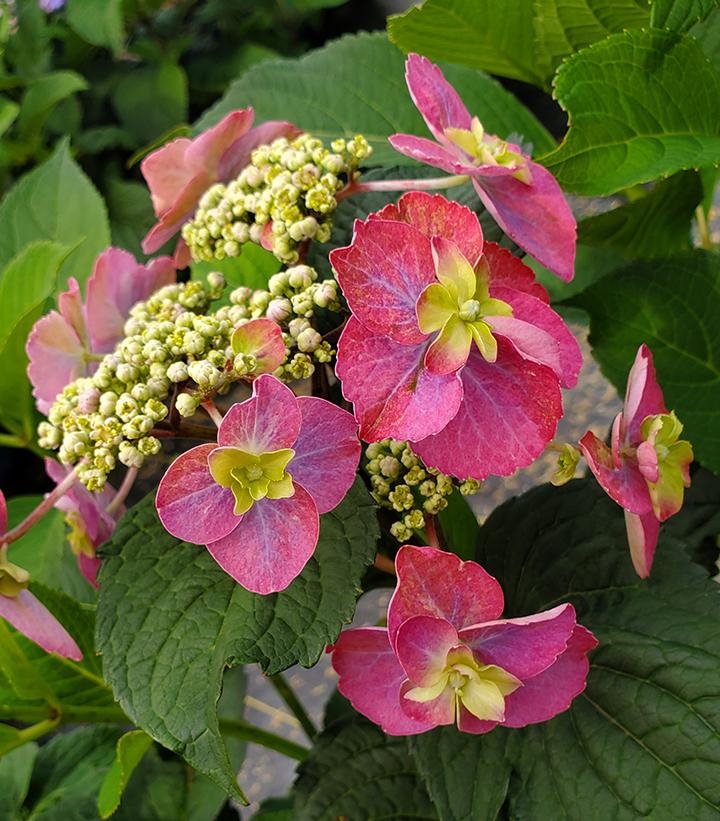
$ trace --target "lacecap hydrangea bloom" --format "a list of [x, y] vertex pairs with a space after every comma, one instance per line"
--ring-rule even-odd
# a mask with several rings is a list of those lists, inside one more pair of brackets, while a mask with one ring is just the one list
[[319, 535], [319, 515], [328, 512], [341, 502], [354, 480], [360, 454], [357, 427], [352, 415], [331, 403], [316, 397], [298, 397], [274, 376], [262, 375], [253, 382], [253, 397], [230, 407], [219, 426], [217, 442], [192, 448], [178, 457], [161, 480], [156, 497], [157, 512], [165, 528], [176, 537], [195, 544], [205, 544], [217, 563], [242, 586], [256, 593], [267, 594], [284, 589], [301, 571], [315, 550]]
[[397, 585], [388, 609], [387, 627], [352, 628], [343, 632], [331, 648], [333, 666], [339, 676], [338, 688], [356, 709], [391, 735], [413, 735], [441, 725], [456, 724], [460, 731], [480, 734], [500, 725], [516, 728], [548, 720], [567, 709], [585, 687], [588, 670], [587, 654], [597, 643], [592, 633], [577, 623], [573, 606], [567, 603], [531, 616], [500, 620], [504, 602], [501, 586], [478, 564], [430, 547], [403, 546], [396, 557]]
[[75, 640], [52, 614], [27, 588], [30, 577], [27, 571], [9, 561], [7, 545], [3, 544], [3, 537], [7, 530], [7, 507], [4, 495], [0, 490], [0, 617], [10, 623], [13, 627], [48, 653], [53, 653], [75, 661], [82, 661], [83, 655]]
[[658, 539], [660, 523], [679, 511], [683, 503], [685, 488], [690, 486], [689, 467], [694, 458], [691, 443], [680, 439], [683, 427], [674, 412], [668, 412], [657, 380], [651, 352], [644, 343], [639, 348], [628, 379], [623, 409], [613, 421], [610, 448], [589, 430], [578, 443], [591, 470], [607, 494], [624, 509], [629, 544], [634, 567], [640, 577], [645, 578], [650, 572]]
[[436, 65], [416, 54], [410, 54], [406, 63], [406, 80], [412, 99], [436, 140], [399, 133], [388, 139], [399, 153], [456, 175], [467, 175], [487, 210], [510, 238], [563, 280], [568, 281], [573, 278], [576, 240], [576, 222], [559, 185], [550, 172], [530, 159], [518, 146], [486, 133], [477, 117], [472, 117], [457, 93]]
[[549, 306], [549, 297], [530, 269], [509, 252], [492, 243], [485, 243], [478, 219], [472, 211], [441, 196], [412, 191], [363, 222], [356, 222], [351, 246], [331, 251], [330, 258], [352, 314], [338, 344], [337, 371], [345, 398], [352, 402], [362, 438], [370, 443], [388, 438], [411, 441], [413, 450], [427, 465], [459, 478], [482, 480], [489, 475], [508, 475], [534, 461], [553, 436], [562, 411], [561, 387], [574, 387], [583, 362], [578, 344], [561, 318]]

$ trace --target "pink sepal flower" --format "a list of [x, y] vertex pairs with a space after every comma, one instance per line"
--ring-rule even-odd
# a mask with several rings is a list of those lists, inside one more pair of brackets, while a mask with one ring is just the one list
[[573, 699], [585, 688], [588, 666], [587, 654], [597, 643], [592, 633], [576, 623], [574, 608], [568, 603], [532, 616], [499, 621], [504, 602], [500, 584], [477, 564], [430, 547], [403, 546], [396, 557], [397, 585], [388, 609], [388, 628], [354, 628], [344, 631], [329, 650], [339, 679], [338, 688], [358, 711], [382, 727], [390, 736], [422, 733], [437, 726], [455, 723], [462, 732], [486, 733], [499, 724], [514, 728], [545, 721], [568, 709]]
[[217, 444], [200, 445], [179, 456], [167, 471], [158, 488], [156, 503], [162, 524], [174, 537], [198, 544], [205, 544], [219, 565], [241, 585], [252, 592], [267, 594], [284, 589], [301, 571], [316, 548], [319, 532], [319, 516], [338, 505], [353, 483], [360, 454], [357, 427], [352, 415], [323, 399], [297, 396], [274, 376], [262, 375], [253, 382], [253, 397], [230, 408], [219, 427]]
[[255, 357], [255, 367], [252, 374], [271, 373], [281, 365], [286, 355], [286, 349], [281, 327], [275, 322], [266, 318], [258, 318], [247, 322], [236, 328], [232, 335], [231, 342], [234, 354], [240, 354]]
[[472, 118], [456, 91], [447, 81], [439, 68], [428, 60], [416, 54], [409, 54], [406, 63], [406, 80], [412, 99], [437, 142], [413, 135], [397, 134], [388, 139], [394, 148], [404, 155], [452, 174], [469, 175], [482, 202], [505, 233], [535, 258], [566, 282], [573, 278], [576, 240], [576, 222], [559, 185], [551, 173], [524, 154], [520, 147], [484, 133], [477, 118]]
[[[60, 623], [28, 589], [21, 589], [14, 595], [0, 595], [0, 617], [10, 623], [13, 627], [48, 653], [53, 653], [75, 661], [82, 661], [83, 654], [75, 641]], [[2, 547], [2, 537], [7, 531], [7, 507], [4, 495], [0, 490], [0, 547]], [[0, 555], [0, 573], [2, 573], [2, 559]]]
[[623, 410], [614, 420], [610, 448], [589, 430], [578, 443], [591, 470], [606, 493], [624, 509], [627, 533], [634, 568], [641, 578], [646, 578], [650, 572], [659, 534], [659, 523], [678, 512], [682, 506], [685, 488], [690, 486], [689, 467], [693, 459], [691, 443], [679, 439], [683, 427], [673, 413], [668, 414], [661, 389], [657, 382], [652, 354], [644, 343], [639, 348], [628, 379]]
[[[67, 523], [70, 529], [68, 538], [73, 551], [77, 558], [78, 566], [82, 574], [93, 587], [98, 588], [97, 575], [101, 562], [96, 556], [96, 549], [111, 537], [116, 525], [116, 519], [106, 511], [115, 496], [115, 491], [108, 482], [100, 492], [90, 492], [81, 483], [76, 482], [67, 493], [56, 502], [55, 507], [65, 513]], [[45, 458], [45, 468], [48, 475], [57, 485], [67, 477], [69, 470], [53, 459]], [[118, 517], [124, 513], [125, 507], [121, 504], [114, 513]]]
[[346, 399], [352, 401], [362, 440], [377, 441], [387, 438], [411, 440], [424, 462], [456, 477], [482, 479], [490, 475], [508, 475], [533, 462], [551, 439], [562, 411], [560, 386], [574, 387], [583, 362], [578, 344], [561, 318], [550, 308], [548, 294], [535, 280], [532, 271], [509, 252], [492, 243], [484, 243], [477, 215], [459, 204], [421, 192], [410, 192], [365, 221], [356, 223], [351, 246], [332, 251], [330, 257], [352, 315], [338, 343], [337, 373]]
[[156, 290], [175, 281], [176, 269], [170, 257], [160, 257], [145, 265], [139, 264], [129, 252], [118, 248], [110, 247], [97, 257], [92, 275], [88, 281], [86, 301], [82, 302], [79, 285], [73, 277], [68, 281], [69, 289], [58, 296], [58, 311], [53, 310], [36, 322], [28, 338], [26, 349], [29, 358], [28, 373], [38, 409], [46, 414], [58, 395], [71, 382], [80, 377], [91, 375], [98, 366], [92, 357], [111, 352], [123, 335], [123, 328], [130, 310], [136, 303], [146, 299]]
[[[214, 126], [193, 139], [183, 138], [176, 139], [148, 155], [141, 164], [141, 171], [149, 187], [155, 213], [158, 220], [143, 240], [143, 251], [153, 253], [178, 232], [184, 223], [192, 217], [203, 194], [215, 183], [225, 183], [235, 178], [250, 161], [251, 152], [259, 145], [270, 143], [280, 137], [293, 138], [301, 132], [295, 125], [284, 121], [268, 121], [252, 129], [254, 115], [252, 107], [230, 113]], [[190, 262], [189, 252], [183, 240], [179, 239], [175, 251], [175, 261], [178, 268], [186, 267]]]

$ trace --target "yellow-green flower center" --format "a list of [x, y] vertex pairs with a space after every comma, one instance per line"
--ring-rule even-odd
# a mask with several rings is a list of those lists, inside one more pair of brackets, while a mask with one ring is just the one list
[[0, 595], [8, 597], [14, 597], [27, 587], [30, 579], [30, 575], [27, 571], [12, 563], [7, 558], [7, 546], [3, 545], [0, 549]]
[[469, 649], [462, 647], [451, 650], [447, 658], [446, 666], [439, 674], [436, 681], [425, 687], [416, 687], [404, 693], [406, 698], [423, 704], [439, 697], [449, 689], [452, 693], [454, 704], [454, 717], [457, 722], [461, 703], [473, 715], [480, 720], [499, 721], [504, 720], [505, 704], [505, 697], [522, 685], [521, 681], [497, 665], [485, 665], [477, 662]]
[[512, 150], [507, 142], [495, 136], [485, 134], [483, 127], [478, 118], [473, 116], [470, 129], [448, 128], [444, 131], [445, 135], [452, 143], [460, 148], [467, 154], [472, 157], [475, 165], [484, 165], [513, 167], [516, 171], [511, 175], [523, 183], [530, 184], [532, 180], [526, 157], [519, 152]]
[[210, 472], [217, 483], [223, 487], [230, 488], [235, 499], [234, 513], [241, 516], [248, 511], [255, 502], [264, 498], [277, 499], [290, 497], [295, 493], [291, 476], [286, 469], [294, 454], [293, 449], [285, 449], [257, 454], [248, 453], [237, 448], [227, 447], [219, 447], [210, 454], [209, 461]]
[[672, 411], [668, 414], [651, 415], [645, 418], [641, 426], [641, 434], [644, 444], [640, 447], [646, 447], [649, 439], [657, 457], [657, 481], [651, 481], [645, 476], [656, 517], [663, 520], [681, 507], [684, 495], [684, 488], [689, 485], [688, 468], [693, 459], [693, 451], [690, 443], [679, 438], [683, 430], [683, 425]]
[[95, 556], [95, 549], [90, 538], [83, 520], [78, 512], [73, 511], [66, 514], [65, 521], [69, 528], [68, 538], [73, 554], [77, 556], [82, 555], [92, 558]]

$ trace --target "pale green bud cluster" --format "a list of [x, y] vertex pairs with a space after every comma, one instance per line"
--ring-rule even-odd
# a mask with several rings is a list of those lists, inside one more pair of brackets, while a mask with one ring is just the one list
[[380, 442], [369, 444], [365, 451], [366, 461], [365, 469], [370, 478], [373, 498], [382, 506], [399, 514], [398, 520], [391, 525], [390, 532], [400, 542], [408, 541], [416, 531], [424, 527], [426, 515], [436, 515], [448, 505], [448, 498], [456, 488], [464, 495], [472, 495], [479, 491], [480, 483], [472, 479], [459, 481], [433, 468], [425, 466], [406, 442], [386, 439]]
[[195, 261], [221, 260], [239, 255], [242, 245], [249, 241], [271, 247], [276, 257], [286, 264], [293, 264], [299, 260], [298, 246], [308, 239], [326, 243], [330, 238], [333, 214], [337, 206], [336, 194], [353, 179], [361, 162], [370, 155], [372, 149], [362, 135], [348, 141], [341, 139], [333, 141], [329, 149], [318, 139], [309, 134], [303, 134], [294, 139], [280, 138], [268, 145], [261, 145], [252, 152], [250, 164], [243, 169], [236, 179], [227, 184], [217, 183], [205, 192], [192, 220], [183, 226], [182, 235]]

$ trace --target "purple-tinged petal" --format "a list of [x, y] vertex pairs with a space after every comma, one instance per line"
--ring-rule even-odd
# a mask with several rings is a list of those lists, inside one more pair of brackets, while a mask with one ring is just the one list
[[560, 378], [562, 371], [559, 346], [555, 338], [545, 331], [535, 325], [512, 316], [491, 316], [484, 319], [490, 326], [495, 336], [501, 336], [508, 341], [523, 358], [549, 367]]
[[463, 399], [456, 414], [443, 430], [420, 441], [410, 436], [414, 450], [426, 464], [459, 478], [483, 480], [489, 475], [507, 476], [532, 463], [540, 454], [553, 436], [562, 413], [561, 394], [556, 375], [548, 367], [523, 359], [504, 339], [498, 339], [498, 359], [493, 363], [487, 363], [474, 345], [467, 362], [461, 373], [463, 389]]
[[357, 423], [350, 413], [323, 399], [305, 396], [296, 399], [302, 418], [301, 428], [293, 447], [295, 455], [288, 468], [293, 480], [299, 482], [314, 499], [320, 515], [330, 511], [341, 502], [353, 483], [360, 457], [361, 447], [358, 437]]
[[252, 355], [257, 359], [257, 373], [269, 373], [277, 369], [285, 357], [286, 351], [280, 326], [272, 320], [265, 318], [261, 318], [250, 321], [234, 330], [232, 337], [232, 345], [234, 353], [240, 353]]
[[295, 493], [292, 497], [274, 500], [267, 498], [255, 503], [242, 519], [241, 524], [226, 537], [207, 543], [208, 550], [219, 565], [242, 586], [248, 590], [265, 595], [285, 589], [300, 573], [316, 549], [319, 533], [319, 518], [317, 508], [312, 497], [299, 483], [294, 482]]
[[[88, 491], [79, 481], [56, 503], [55, 507], [67, 513], [76, 511], [82, 519], [88, 536], [95, 548], [111, 537], [116, 525], [116, 521], [113, 516], [107, 513], [106, 509], [115, 497], [116, 492], [110, 484], [106, 483], [101, 492]], [[58, 485], [65, 479], [71, 471], [52, 458], [45, 458], [45, 465], [46, 473]], [[122, 515], [126, 509], [121, 505], [116, 512], [117, 516]]]
[[7, 510], [7, 504], [6, 499], [1, 489], [0, 492], [0, 537], [7, 532], [7, 523], [8, 519]]
[[[250, 163], [252, 151], [260, 145], [269, 144], [282, 137], [292, 140], [303, 132], [291, 122], [274, 120], [264, 122], [250, 130], [232, 143], [223, 153], [216, 171], [217, 181], [228, 182], [235, 178]], [[190, 155], [194, 152], [194, 146], [189, 150]]]
[[639, 470], [637, 462], [628, 458], [622, 459], [617, 467], [611, 450], [589, 430], [578, 443], [590, 469], [605, 492], [617, 503], [630, 512], [641, 516], [652, 511], [652, 503], [646, 482]]
[[551, 173], [538, 164], [529, 161], [528, 166], [532, 176], [532, 182], [527, 184], [511, 176], [483, 176], [479, 168], [472, 180], [483, 203], [507, 235], [542, 264], [565, 281], [573, 279], [576, 241], [576, 221], [559, 185]]
[[186, 166], [185, 159], [185, 153], [192, 141], [187, 138], [178, 138], [166, 144], [144, 158], [140, 167], [149, 188], [155, 214], [159, 216], [170, 207], [193, 175], [193, 171]]
[[[438, 236], [453, 242], [465, 257], [474, 267], [482, 254], [484, 247], [482, 230], [476, 214], [467, 207], [446, 199], [441, 195], [415, 191], [403, 194], [396, 204], [389, 204], [380, 211], [369, 216], [369, 220], [377, 219], [403, 221], [413, 226], [428, 238]], [[529, 268], [530, 275], [535, 277]]]
[[366, 222], [356, 222], [352, 245], [331, 251], [330, 260], [336, 272], [343, 293], [353, 314], [369, 329], [405, 344], [416, 344], [425, 340], [425, 335], [419, 330], [415, 310], [417, 300], [424, 288], [436, 278], [429, 239], [412, 226], [402, 222], [373, 219]]
[[446, 128], [471, 129], [471, 116], [457, 92], [448, 82], [439, 67], [426, 58], [411, 52], [406, 61], [406, 81], [412, 100], [432, 133], [440, 141], [446, 140], [444, 132]]
[[46, 415], [56, 398], [68, 384], [80, 377], [89, 374], [84, 358], [85, 348], [70, 324], [57, 311], [51, 311], [35, 323], [26, 343], [26, 351], [29, 361], [27, 372], [33, 387], [33, 393], [38, 409]]
[[132, 254], [122, 249], [110, 247], [96, 258], [93, 273], [88, 282], [86, 306], [87, 322], [93, 353], [110, 353], [123, 335], [123, 329], [131, 308], [140, 301], [144, 301], [156, 290], [175, 281], [176, 273], [172, 260], [168, 257], [160, 257], [146, 266], [138, 263]]
[[58, 308], [60, 313], [84, 345], [88, 345], [88, 335], [86, 325], [85, 310], [83, 306], [79, 285], [76, 279], [72, 276], [68, 281], [68, 290], [62, 293], [58, 297]]
[[327, 649], [332, 653], [332, 665], [339, 676], [338, 689], [351, 703], [356, 710], [381, 727], [385, 733], [395, 736], [417, 734], [428, 730], [435, 726], [432, 722], [419, 722], [409, 717], [400, 707], [400, 687], [407, 677], [389, 643], [387, 631], [383, 628], [366, 627], [346, 630], [341, 633], [336, 643]]
[[[510, 304], [513, 310], [513, 319], [528, 323], [552, 337], [557, 344], [557, 357], [555, 365], [539, 357], [530, 357], [550, 367], [556, 372], [562, 387], [571, 388], [575, 386], [583, 364], [582, 352], [576, 339], [561, 317], [540, 299], [514, 289], [497, 285], [493, 282], [490, 289], [491, 296], [502, 300]], [[504, 334], [515, 343], [520, 342], [519, 338]], [[496, 317], [488, 320], [492, 326], [496, 327]], [[522, 354], [523, 349], [516, 345]], [[525, 349], [526, 356], [530, 353]], [[498, 328], [498, 333], [504, 333]]]
[[641, 578], [647, 578], [650, 574], [659, 534], [659, 522], [652, 511], [639, 515], [625, 510], [625, 521], [632, 562], [637, 575]]
[[462, 386], [458, 373], [434, 375], [422, 367], [426, 345], [402, 345], [385, 336], [374, 335], [351, 316], [339, 340], [336, 373], [341, 382], [344, 397], [354, 405], [355, 417], [360, 425], [360, 438], [366, 441], [377, 441], [389, 437], [397, 439], [421, 439], [442, 429], [457, 412], [462, 396]]
[[495, 290], [500, 287], [511, 288], [516, 291], [520, 291], [538, 299], [548, 305], [550, 301], [548, 292], [540, 283], [536, 281], [534, 272], [518, 258], [506, 249], [492, 242], [486, 242], [483, 249], [484, 262], [489, 267], [489, 284], [491, 297], [495, 295]]
[[459, 731], [474, 734], [481, 734], [489, 732], [497, 726], [499, 722], [479, 719], [467, 710], [461, 702], [459, 705], [457, 724]]
[[219, 167], [224, 156], [251, 128], [254, 117], [253, 107], [232, 111], [216, 124], [193, 139], [186, 149], [184, 158], [186, 166], [194, 172], [205, 171], [213, 181], [225, 181], [219, 173]]
[[636, 444], [642, 440], [640, 429], [643, 421], [647, 416], [667, 413], [661, 388], [658, 384], [651, 350], [643, 343], [639, 348], [628, 377], [623, 414], [620, 430], [620, 438], [623, 444]]
[[408, 716], [418, 722], [427, 723], [434, 727], [452, 724], [455, 720], [455, 695], [452, 687], [446, 687], [435, 699], [425, 702], [418, 702], [405, 696], [415, 688], [415, 684], [406, 680], [400, 687], [400, 703], [402, 711]]
[[208, 463], [209, 454], [217, 447], [214, 443], [197, 446], [181, 454], [171, 465], [160, 482], [156, 497], [156, 505], [159, 517], [166, 530], [179, 539], [196, 544], [206, 544], [228, 535], [237, 527], [242, 519], [233, 513], [234, 499], [231, 489], [220, 487], [210, 474]]
[[474, 625], [460, 631], [460, 641], [470, 647], [476, 659], [482, 663], [496, 665], [522, 681], [537, 675], [547, 669], [565, 649], [576, 624], [575, 609], [569, 604], [562, 604], [550, 610], [529, 616]]
[[477, 169], [468, 158], [463, 158], [457, 148], [448, 148], [430, 139], [402, 133], [397, 133], [387, 138], [393, 148], [403, 155], [422, 163], [442, 170], [452, 175], [470, 175]]
[[449, 651], [459, 643], [457, 630], [445, 619], [422, 615], [412, 617], [401, 624], [397, 632], [394, 644], [396, 654], [413, 686], [418, 687], [428, 687], [436, 683], [445, 669]]
[[462, 561], [457, 555], [429, 547], [418, 547], [407, 544], [399, 549], [395, 562], [398, 581], [388, 609], [388, 631], [393, 645], [401, 623], [415, 616], [430, 616], [447, 620], [458, 632], [468, 626], [495, 619], [502, 613], [504, 602], [503, 593], [499, 583], [477, 563], [470, 561]]
[[97, 575], [101, 564], [101, 560], [95, 557], [90, 557], [81, 553], [77, 557], [78, 566], [82, 575], [95, 589], [99, 589], [99, 585], [97, 579]]
[[24, 588], [14, 597], [0, 596], [0, 616], [10, 623], [13, 627], [48, 653], [53, 653], [77, 662], [82, 660], [83, 654], [74, 640], [66, 630], [35, 596]]
[[504, 726], [517, 728], [548, 720], [568, 709], [572, 702], [585, 688], [589, 665], [587, 653], [597, 645], [597, 641], [591, 632], [577, 624], [568, 642], [566, 649], [551, 666], [538, 675], [525, 681], [522, 686], [506, 697]]
[[253, 396], [241, 403], [234, 404], [225, 415], [218, 431], [218, 446], [238, 448], [252, 454], [258, 454], [292, 447], [300, 430], [302, 418], [296, 398], [291, 389], [270, 374], [265, 374], [258, 377], [253, 383]]

